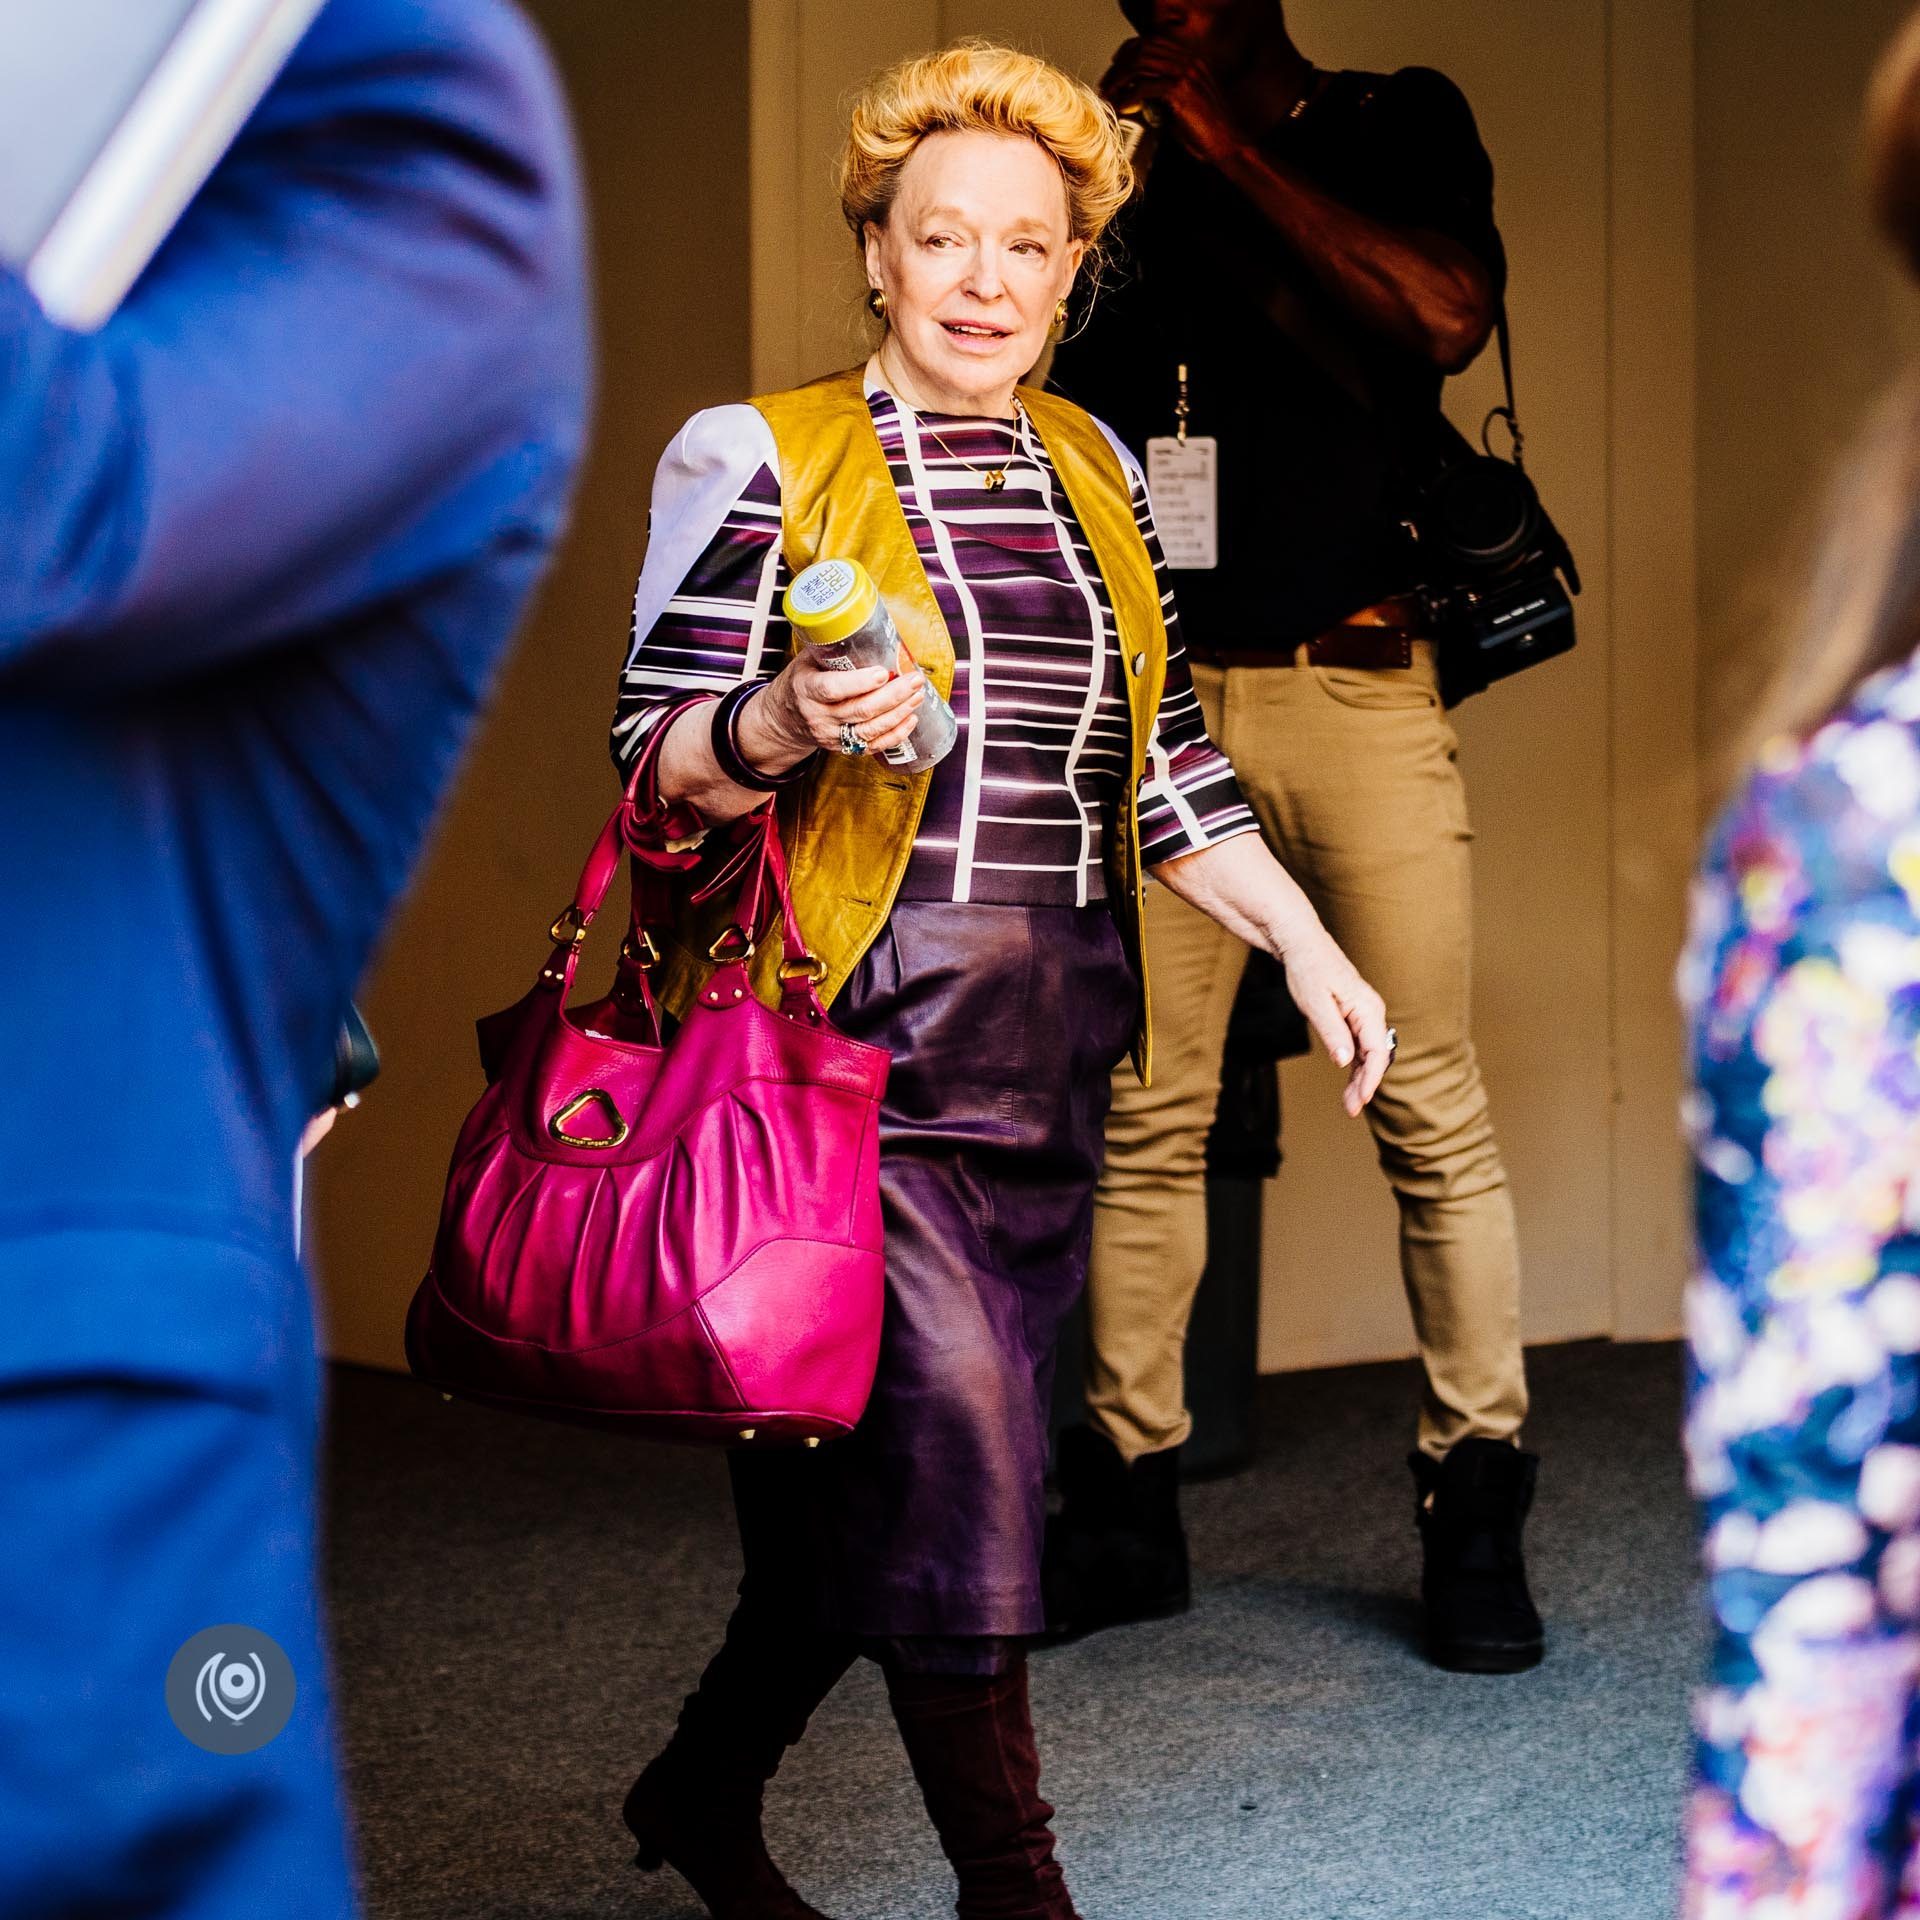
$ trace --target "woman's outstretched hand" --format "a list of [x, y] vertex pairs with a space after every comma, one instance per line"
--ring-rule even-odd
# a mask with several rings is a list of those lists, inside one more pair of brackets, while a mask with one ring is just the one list
[[1357, 1116], [1373, 1097], [1392, 1059], [1393, 1045], [1382, 997], [1369, 986], [1324, 928], [1316, 923], [1311, 932], [1281, 954], [1290, 994], [1330, 1057], [1349, 1072], [1342, 1103], [1350, 1116]]
[[1373, 1097], [1391, 1061], [1394, 1045], [1381, 996], [1363, 979], [1320, 920], [1311, 903], [1256, 834], [1246, 833], [1155, 865], [1154, 878], [1246, 942], [1270, 952], [1284, 964], [1290, 993], [1331, 1058], [1349, 1073], [1343, 1103], [1348, 1114], [1356, 1117]]

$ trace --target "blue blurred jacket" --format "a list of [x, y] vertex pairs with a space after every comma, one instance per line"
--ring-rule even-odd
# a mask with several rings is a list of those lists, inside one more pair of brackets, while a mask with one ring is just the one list
[[62, 1266], [87, 1257], [71, 1235], [186, 1237], [287, 1267], [294, 1144], [328, 1083], [334, 1033], [470, 732], [522, 604], [556, 538], [585, 425], [587, 354], [575, 177], [559, 99], [520, 19], [493, 0], [335, 0], [119, 316], [94, 339], [47, 324], [15, 281], [0, 278], [0, 928], [0, 1337], [8, 1363], [201, 1352], [209, 1334], [192, 1301], [157, 1300], [104, 1270], [99, 1301], [42, 1287], [46, 1236], [63, 1237]]
[[[585, 432], [590, 371], [580, 197], [564, 109], [543, 50], [504, 0], [334, 0], [119, 314], [92, 339], [62, 333], [0, 274], [0, 1414], [0, 1912], [68, 1912], [51, 1891], [62, 1869], [120, 1897], [175, 1856], [199, 1777], [237, 1794], [248, 1763], [200, 1756], [155, 1715], [167, 1652], [202, 1625], [259, 1618], [308, 1576], [314, 1382], [309, 1308], [291, 1242], [296, 1139], [328, 1086], [334, 1035], [481, 710], [519, 613], [559, 535]], [[255, 1562], [231, 1570], [165, 1527], [225, 1524], [195, 1507], [258, 1434], [257, 1486], [233, 1489], [226, 1523], [265, 1530]], [[177, 1788], [182, 1808], [118, 1861], [87, 1824], [146, 1794], [157, 1819]], [[221, 1407], [256, 1421], [167, 1461], [163, 1405], [193, 1420]], [[319, 1713], [281, 1737], [320, 1766], [329, 1736]], [[99, 1910], [225, 1915], [220, 1895]], [[320, 1884], [274, 1913], [339, 1912]], [[28, 1833], [57, 1800], [71, 1828]], [[298, 1640], [310, 1627], [294, 1601], [280, 1628]]]

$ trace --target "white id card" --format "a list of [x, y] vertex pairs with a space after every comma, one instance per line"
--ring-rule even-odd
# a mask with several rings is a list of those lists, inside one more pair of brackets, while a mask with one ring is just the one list
[[1147, 477], [1156, 526], [1169, 568], [1177, 570], [1213, 570], [1218, 564], [1217, 440], [1210, 436], [1190, 436], [1184, 440], [1163, 435], [1147, 441]]

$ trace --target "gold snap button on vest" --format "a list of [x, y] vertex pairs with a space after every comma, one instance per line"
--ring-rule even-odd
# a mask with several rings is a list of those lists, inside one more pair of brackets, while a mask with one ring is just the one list
[[1132, 673], [1137, 677], [1144, 673], [1146, 662], [1146, 656], [1144, 652], [1138, 652], [1132, 657], [1131, 666]]

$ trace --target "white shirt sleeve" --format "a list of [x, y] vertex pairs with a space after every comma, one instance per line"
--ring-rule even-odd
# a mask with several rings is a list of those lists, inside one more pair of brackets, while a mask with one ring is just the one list
[[1095, 416], [1088, 416], [1093, 418], [1115, 453], [1127, 478], [1130, 492], [1145, 495], [1148, 491], [1145, 472], [1141, 462], [1113, 430]]
[[736, 403], [701, 411], [690, 418], [666, 449], [656, 469], [649, 520], [649, 541], [636, 592], [629, 662], [697, 561], [707, 549], [738, 499], [763, 466], [779, 477], [777, 445], [765, 417], [749, 403]]

